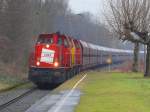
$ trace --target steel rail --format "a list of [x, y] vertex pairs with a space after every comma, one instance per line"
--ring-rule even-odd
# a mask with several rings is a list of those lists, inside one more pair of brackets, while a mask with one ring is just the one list
[[6, 108], [10, 105], [17, 102], [18, 101], [26, 96], [27, 96], [32, 93], [38, 88], [36, 87], [34, 87], [32, 88], [26, 92], [23, 93], [17, 97], [14, 98], [5, 103], [0, 105], [0, 110], [2, 110]]

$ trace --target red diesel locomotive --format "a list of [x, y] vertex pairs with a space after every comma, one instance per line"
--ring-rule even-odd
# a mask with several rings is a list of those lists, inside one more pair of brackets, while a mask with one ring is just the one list
[[93, 67], [99, 66], [103, 66], [107, 64], [106, 61], [110, 56], [110, 54], [114, 64], [125, 60], [131, 57], [133, 51], [114, 49], [108, 48], [96, 45], [91, 44], [83, 41], [72, 38], [68, 36], [62, 35], [58, 33], [54, 33], [52, 34], [40, 34], [36, 43], [34, 52], [31, 55], [29, 59], [29, 80], [30, 80], [37, 85], [40, 86], [44, 84], [59, 84], [79, 73], [80, 71], [81, 70]]

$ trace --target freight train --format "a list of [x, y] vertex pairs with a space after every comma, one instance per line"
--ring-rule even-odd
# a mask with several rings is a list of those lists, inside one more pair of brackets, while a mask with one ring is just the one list
[[40, 34], [35, 45], [34, 52], [30, 55], [29, 62], [29, 71], [28, 78], [39, 87], [44, 84], [60, 84], [76, 75], [77, 74], [82, 70], [84, 70], [90, 68], [107, 65], [109, 63], [116, 64], [114, 63], [119, 63], [131, 58], [133, 54], [133, 52], [129, 50], [115, 49], [92, 44], [87, 42], [70, 37], [63, 34], [57, 33], [53, 33], [51, 34]]

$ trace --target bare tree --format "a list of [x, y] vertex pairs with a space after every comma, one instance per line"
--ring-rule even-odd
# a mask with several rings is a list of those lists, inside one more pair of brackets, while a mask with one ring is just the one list
[[55, 17], [56, 19], [59, 15], [63, 15], [67, 9], [67, 0], [0, 0], [0, 48], [2, 48], [2, 50], [0, 50], [0, 62], [2, 63], [16, 66], [17, 69], [26, 69], [27, 67], [28, 60], [27, 60], [31, 47], [33, 44], [33, 37], [37, 37], [40, 33], [49, 33], [54, 32], [55, 23]]
[[[137, 71], [138, 69], [138, 61], [139, 47], [139, 43], [146, 44], [146, 46], [149, 42], [149, 39], [147, 35], [147, 31], [149, 30], [148, 25], [150, 21], [150, 1], [148, 0], [108, 0], [108, 4], [109, 10], [107, 14], [105, 14], [106, 19], [109, 25], [112, 29], [114, 31], [118, 34], [119, 34], [120, 39], [124, 41], [128, 41], [133, 42], [135, 46], [134, 49], [134, 56], [133, 71]], [[148, 74], [146, 72], [147, 76], [149, 74], [150, 76], [150, 71]], [[147, 71], [149, 69], [148, 67]], [[148, 55], [148, 53], [146, 54]], [[148, 56], [146, 57], [148, 58]]]
[[75, 38], [87, 41], [88, 42], [89, 42], [103, 46], [112, 47], [116, 48], [118, 43], [116, 44], [111, 44], [115, 42], [116, 42], [117, 39], [114, 40], [116, 41], [112, 41], [112, 38], [110, 36], [109, 31], [106, 27], [105, 29], [105, 25], [104, 25], [99, 22], [95, 22], [96, 20], [92, 18], [93, 16], [87, 12], [78, 14], [73, 14], [70, 12], [68, 12], [66, 16], [64, 18], [62, 17], [56, 22], [60, 23], [56, 25], [58, 25], [57, 28], [59, 31], [72, 36]]

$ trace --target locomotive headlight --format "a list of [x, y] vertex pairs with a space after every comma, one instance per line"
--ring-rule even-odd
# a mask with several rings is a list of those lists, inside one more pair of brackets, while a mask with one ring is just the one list
[[59, 65], [59, 63], [58, 62], [54, 62], [54, 67], [58, 67]]
[[47, 43], [46, 48], [49, 48], [51, 46], [48, 44]]
[[37, 62], [36, 65], [39, 66], [40, 64], [40, 62]]

